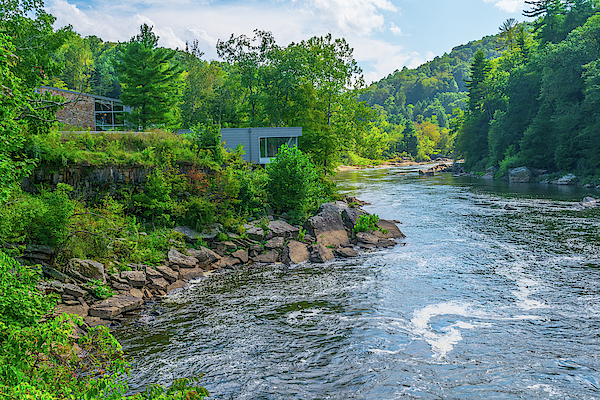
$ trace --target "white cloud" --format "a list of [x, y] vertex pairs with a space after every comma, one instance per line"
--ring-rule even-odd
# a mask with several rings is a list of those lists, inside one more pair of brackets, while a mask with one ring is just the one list
[[[200, 3], [196, 0], [151, 0], [116, 3], [110, 0], [94, 0], [91, 7], [72, 5], [69, 0], [47, 0], [47, 10], [57, 18], [56, 27], [72, 24], [75, 30], [83, 36], [94, 35], [110, 41], [126, 41], [139, 32], [139, 26], [144, 23], [154, 26], [154, 31], [159, 37], [159, 46], [185, 48], [185, 43], [197, 39], [206, 59], [217, 59], [215, 46], [218, 39], [227, 40], [231, 34], [252, 36], [254, 29], [272, 31], [279, 45], [285, 45], [331, 32], [334, 37], [345, 37], [350, 46], [355, 48], [355, 58], [365, 70], [365, 78], [370, 82], [381, 78], [404, 66], [416, 66], [426, 60], [417, 53], [409, 53], [400, 46], [391, 44], [373, 34], [375, 30], [383, 33], [386, 23], [382, 13], [399, 11], [389, 0], [280, 0], [262, 3], [237, 1], [225, 4], [221, 2]], [[392, 28], [401, 29], [392, 24]]]
[[401, 29], [392, 22], [390, 27], [389, 29], [395, 37], [396, 36], [403, 36]]
[[522, 11], [525, 7], [525, 0], [484, 0], [484, 2], [489, 3], [494, 3], [494, 6], [505, 12], [510, 13], [514, 13]]
[[385, 21], [384, 17], [380, 12], [380, 10], [395, 12], [399, 10], [389, 1], [387, 0], [310, 0], [310, 10], [316, 16], [320, 18], [323, 23], [332, 27], [336, 27], [344, 33], [349, 33], [361, 35], [368, 35], [374, 30], [381, 30]]

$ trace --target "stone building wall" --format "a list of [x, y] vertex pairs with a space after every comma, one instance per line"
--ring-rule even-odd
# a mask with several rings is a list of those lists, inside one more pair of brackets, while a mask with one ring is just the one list
[[95, 104], [94, 97], [81, 93], [74, 93], [51, 89], [49, 88], [41, 88], [42, 93], [49, 92], [53, 95], [60, 95], [68, 101], [74, 101], [73, 103], [69, 103], [63, 109], [59, 109], [56, 114], [56, 118], [59, 122], [84, 128], [88, 128], [93, 131], [95, 130], [95, 117], [94, 106]]

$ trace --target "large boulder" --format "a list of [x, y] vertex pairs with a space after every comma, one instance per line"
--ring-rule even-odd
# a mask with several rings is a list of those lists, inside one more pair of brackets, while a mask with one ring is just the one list
[[350, 242], [338, 207], [332, 203], [325, 203], [318, 209], [318, 214], [308, 219], [308, 220], [305, 224], [305, 228], [310, 235], [316, 238], [317, 243], [326, 246], [331, 246], [346, 245]]
[[155, 267], [156, 270], [161, 273], [164, 278], [170, 282], [175, 282], [178, 278], [179, 274], [175, 271], [167, 266], [163, 265], [160, 265]]
[[203, 276], [205, 271], [201, 268], [182, 268], [179, 272], [179, 279], [184, 281], [188, 281], [199, 278]]
[[124, 295], [115, 295], [101, 302], [95, 304], [90, 307], [88, 312], [90, 316], [97, 317], [104, 319], [113, 319], [122, 313], [134, 310], [140, 307], [143, 303], [143, 299]]
[[285, 239], [297, 239], [299, 232], [299, 228], [295, 227], [291, 225], [285, 221], [281, 220], [277, 220], [269, 222], [269, 229], [274, 237], [281, 237]]
[[328, 261], [334, 258], [334, 254], [331, 249], [328, 248], [321, 244], [316, 244], [312, 246], [310, 257], [311, 262], [319, 263], [323, 263]]
[[239, 249], [231, 254], [231, 258], [232, 257], [239, 259], [242, 263], [247, 263], [249, 258], [248, 253], [247, 251], [243, 249]]
[[186, 249], [186, 253], [187, 255], [195, 258], [198, 262], [198, 266], [202, 268], [213, 263], [221, 258], [218, 254], [211, 250], [205, 247], [199, 246], [201, 247], [197, 249], [191, 248]]
[[260, 241], [264, 240], [265, 236], [265, 233], [263, 229], [259, 227], [252, 226], [252, 227], [247, 230], [246, 233], [248, 237], [249, 238], [256, 241]]
[[509, 182], [512, 183], [528, 183], [530, 182], [532, 177], [532, 173], [528, 168], [523, 166], [524, 167], [518, 167], [510, 170], [509, 173]]
[[310, 256], [307, 246], [303, 243], [296, 241], [290, 241], [283, 251], [281, 258], [282, 258], [282, 262], [288, 265], [293, 264], [297, 264], [308, 260]]
[[259, 256], [254, 257], [254, 261], [256, 262], [263, 263], [273, 263], [277, 261], [279, 257], [279, 253], [275, 250], [271, 250], [266, 253], [258, 255]]
[[65, 294], [70, 295], [76, 298], [85, 296], [87, 293], [87, 291], [74, 284], [70, 284], [66, 283], [68, 284], [61, 284], [62, 289]]
[[356, 234], [356, 236], [357, 240], [362, 243], [376, 245], [379, 241], [379, 237], [374, 234], [365, 232], [360, 232]]
[[559, 185], [574, 185], [576, 182], [577, 184], [577, 176], [573, 175], [575, 174], [570, 173], [570, 174], [565, 175], [559, 179], [556, 183]]
[[348, 230], [352, 231], [355, 227], [356, 223], [361, 215], [368, 215], [368, 213], [362, 209], [356, 208], [346, 207], [341, 213], [342, 219], [345, 226]]
[[352, 248], [350, 247], [339, 247], [341, 248], [336, 249], [335, 253], [339, 256], [345, 258], [349, 258], [356, 257], [358, 256], [358, 252]]
[[194, 268], [198, 263], [198, 259], [194, 257], [186, 255], [180, 252], [173, 248], [171, 248], [168, 254], [168, 259], [171, 266], [175, 266], [175, 269], [184, 268]]
[[79, 272], [83, 277], [93, 280], [100, 280], [102, 284], [106, 284], [106, 279], [104, 265], [96, 261], [87, 259], [85, 260], [77, 258], [71, 259], [69, 264], [70, 268], [74, 270]]
[[265, 248], [270, 249], [268, 250], [275, 249], [279, 249], [283, 247], [284, 245], [284, 238], [279, 236], [269, 239], [265, 244]]
[[185, 241], [191, 243], [195, 243], [198, 239], [202, 238], [201, 234], [198, 232], [186, 226], [177, 226], [172, 230], [179, 233], [183, 235]]
[[380, 238], [395, 239], [401, 239], [406, 237], [399, 229], [394, 221], [380, 219], [376, 225], [383, 230], [387, 232], [386, 234], [382, 231], [375, 231], [374, 234]]
[[134, 287], [143, 287], [146, 283], [146, 276], [145, 272], [141, 271], [122, 271], [120, 275], [121, 279], [125, 279], [128, 283], [130, 285]]

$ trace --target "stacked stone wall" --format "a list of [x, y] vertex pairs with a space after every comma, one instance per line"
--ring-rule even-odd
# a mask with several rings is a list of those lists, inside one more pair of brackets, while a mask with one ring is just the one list
[[71, 93], [42, 87], [41, 92], [49, 92], [53, 95], [57, 95], [62, 96], [66, 101], [74, 101], [66, 105], [63, 109], [59, 109], [56, 114], [56, 119], [60, 122], [67, 124], [84, 128], [88, 128], [95, 131], [95, 129], [94, 97], [81, 93]]

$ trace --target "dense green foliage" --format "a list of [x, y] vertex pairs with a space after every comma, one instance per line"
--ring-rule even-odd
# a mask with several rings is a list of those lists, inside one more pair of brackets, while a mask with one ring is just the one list
[[136, 129], [144, 130], [151, 126], [172, 128], [178, 126], [178, 119], [176, 113], [179, 101], [183, 76], [183, 71], [178, 63], [172, 62], [176, 52], [165, 48], [158, 47], [158, 38], [147, 24], [143, 24], [139, 35], [132, 38], [129, 43], [120, 45], [117, 54], [115, 65], [115, 69], [118, 74], [122, 89], [121, 99], [125, 105], [132, 107], [133, 111], [128, 116], [128, 123]]
[[276, 211], [286, 211], [294, 214], [295, 219], [305, 219], [310, 212], [315, 210], [326, 197], [316, 168], [309, 158], [296, 147], [290, 148], [283, 144], [276, 156], [266, 168], [268, 179], [267, 187], [270, 203]]
[[532, 2], [532, 8], [528, 14], [539, 16], [531, 32], [518, 25], [503, 28], [514, 31], [511, 36], [506, 35], [506, 49], [500, 58], [488, 61], [481, 52], [472, 62], [469, 84], [469, 107], [457, 139], [457, 151], [466, 158], [467, 166], [478, 169], [484, 169], [489, 166], [499, 166], [503, 173], [509, 168], [523, 165], [551, 172], [574, 171], [582, 175], [600, 175], [600, 143], [597, 96], [600, 25], [599, 6], [596, 1], [575, 1]]

